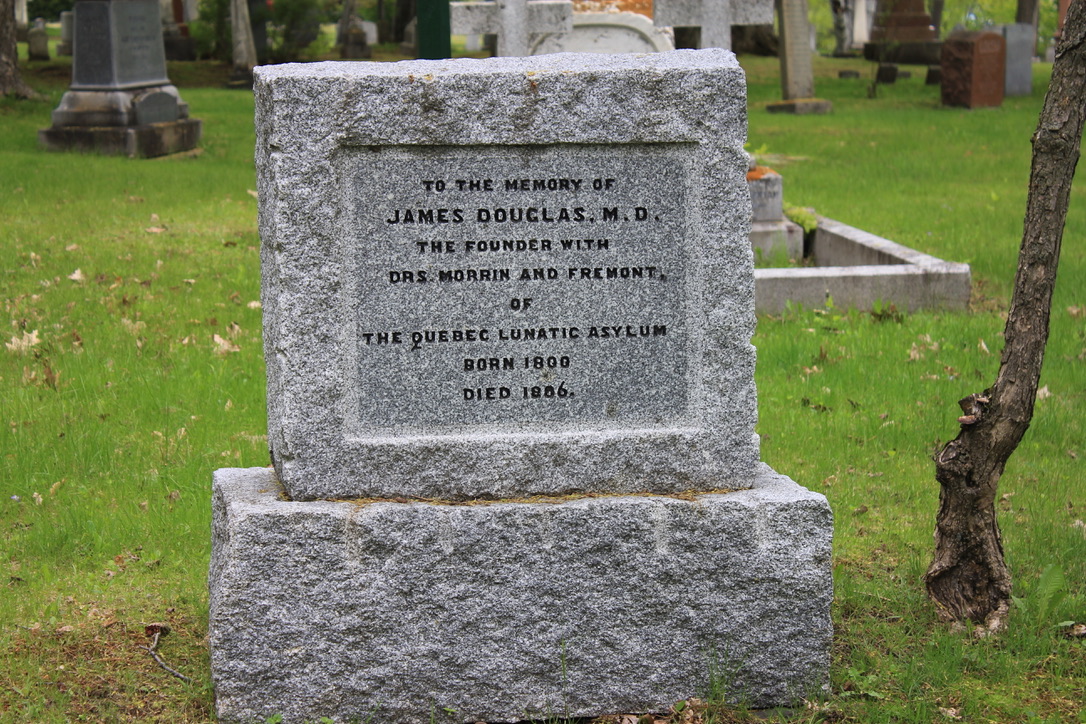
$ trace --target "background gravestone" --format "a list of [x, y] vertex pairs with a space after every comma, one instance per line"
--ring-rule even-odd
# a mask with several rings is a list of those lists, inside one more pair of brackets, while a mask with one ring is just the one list
[[73, 150], [140, 157], [158, 156], [194, 148], [200, 138], [201, 122], [188, 117], [188, 107], [167, 77], [159, 6], [156, 0], [82, 0], [75, 5], [75, 26], [72, 83], [52, 115], [53, 126], [39, 132], [39, 140], [47, 150]]
[[942, 84], [941, 97], [943, 105], [973, 108], [1001, 106], [1004, 98], [1005, 64], [1005, 40], [1001, 34], [993, 32], [958, 32], [948, 37], [943, 45], [941, 63]]
[[698, 47], [703, 48], [715, 47], [731, 49], [731, 29], [733, 25], [760, 25], [773, 23], [773, 0], [653, 0], [653, 21], [656, 26], [688, 29], [697, 27]]
[[873, 61], [893, 63], [931, 65], [938, 62], [940, 50], [937, 32], [925, 7], [924, 0], [879, 0], [870, 37], [870, 42], [864, 44], [864, 58]]
[[573, 4], [568, 0], [491, 0], [484, 2], [450, 2], [450, 21], [453, 34], [461, 35], [497, 35], [496, 56], [530, 56], [533, 37], [569, 34], [573, 29]]
[[636, 13], [622, 12], [590, 13], [578, 12], [572, 15], [573, 24], [572, 31], [567, 34], [550, 34], [538, 36], [536, 42], [532, 44], [531, 55], [563, 52], [626, 53], [664, 52], [674, 49], [674, 44], [668, 33], [654, 26], [648, 18]]
[[251, 87], [253, 68], [258, 64], [258, 56], [253, 27], [250, 16], [248, 0], [230, 0], [230, 14], [232, 38], [232, 71], [229, 84], [236, 87]]
[[742, 71], [729, 51], [708, 50], [639, 55], [574, 54], [387, 64], [326, 63], [271, 66], [256, 69], [257, 151], [270, 444], [277, 469], [219, 470], [214, 481], [209, 638], [218, 717], [222, 721], [309, 720], [427, 721], [435, 710], [463, 723], [662, 710], [716, 682], [753, 707], [791, 703], [826, 686], [829, 662], [832, 516], [823, 499], [758, 463], [754, 377], [754, 288]]
[[366, 31], [363, 26], [363, 21], [355, 15], [350, 19], [340, 47], [340, 56], [344, 59], [364, 59], [372, 57], [372, 50], [369, 44]]
[[771, 169], [755, 165], [753, 159], [747, 177], [752, 203], [752, 227], [750, 237], [756, 255], [764, 259], [771, 259], [780, 254], [784, 254], [786, 259], [799, 260], [803, 258], [804, 252], [803, 229], [785, 217], [783, 210], [783, 178]]
[[784, 100], [814, 97], [814, 84], [809, 41], [810, 25], [809, 25], [806, 0], [777, 0], [781, 42], [780, 65], [781, 70], [782, 96]]
[[28, 13], [27, 0], [15, 0], [14, 6], [16, 38], [18, 42], [27, 42], [27, 38], [29, 30], [29, 18]]
[[48, 35], [43, 18], [37, 18], [34, 22], [33, 26], [29, 29], [27, 38], [28, 46], [28, 59], [32, 61], [50, 61], [49, 42]]
[[61, 27], [60, 40], [56, 46], [57, 56], [71, 56], [73, 52], [74, 18], [74, 14], [70, 11], [64, 11], [60, 13], [60, 23]]
[[782, 100], [767, 104], [766, 110], [773, 113], [810, 114], [823, 114], [832, 111], [832, 102], [814, 97], [814, 80], [811, 56], [812, 52], [809, 41], [811, 31], [806, 0], [776, 0], [777, 13], [780, 31], [780, 50], [779, 54], [781, 74]]
[[1036, 39], [1035, 29], [1031, 24], [1018, 23], [1001, 26], [1000, 30], [1005, 40], [1006, 54], [1005, 84], [1004, 91], [1005, 96], [1029, 96], [1032, 92], [1032, 64], [1035, 53]]
[[[413, 57], [417, 56], [419, 50], [418, 45], [417, 31], [418, 25], [418, 20], [415, 16], [403, 27], [403, 38], [399, 46], [401, 53]], [[452, 32], [456, 32], [454, 25]]]

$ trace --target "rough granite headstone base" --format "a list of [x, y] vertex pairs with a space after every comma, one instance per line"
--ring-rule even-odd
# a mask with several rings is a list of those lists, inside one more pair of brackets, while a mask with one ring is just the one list
[[770, 102], [766, 106], [766, 110], [771, 113], [782, 113], [795, 115], [826, 114], [832, 112], [832, 103], [827, 100], [815, 98], [799, 99]]
[[286, 502], [272, 469], [222, 469], [214, 475], [209, 637], [218, 716], [222, 721], [262, 721], [278, 713], [286, 723], [318, 720], [401, 722], [506, 722], [551, 715], [570, 717], [665, 710], [676, 701], [706, 694], [712, 676], [736, 700], [758, 708], [791, 703], [827, 687], [830, 639], [832, 515], [824, 496], [810, 492], [762, 464], [752, 489], [682, 498], [661, 496], [590, 497], [557, 503], [514, 502], [468, 505], [380, 502]]
[[175, 121], [149, 124], [139, 126], [55, 127], [39, 130], [39, 143], [45, 149], [51, 151], [73, 151], [106, 155], [122, 155], [132, 158], [151, 158], [195, 149], [201, 136], [202, 121], [195, 119], [183, 119]]

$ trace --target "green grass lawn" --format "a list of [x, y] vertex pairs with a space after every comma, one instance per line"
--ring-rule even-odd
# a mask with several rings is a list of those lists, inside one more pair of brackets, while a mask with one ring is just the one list
[[[68, 82], [69, 65], [30, 63], [26, 78], [47, 97], [40, 101], [0, 101], [0, 289], [8, 324], [0, 351], [0, 525], [7, 574], [0, 609], [0, 721], [208, 721], [213, 719], [206, 641], [211, 472], [217, 467], [267, 465], [251, 93], [222, 89], [228, 67], [171, 63], [171, 76], [205, 129], [201, 153], [144, 161], [40, 152], [36, 140]], [[785, 721], [928, 722], [1086, 722], [1086, 648], [1056, 624], [1086, 620], [1086, 246], [1085, 183], [1078, 183], [1072, 196], [1040, 399], [1031, 428], [1002, 478], [1001, 523], [1019, 605], [1004, 636], [978, 641], [938, 624], [919, 579], [928, 562], [938, 493], [930, 453], [957, 433], [958, 399], [994, 381], [1024, 213], [1031, 143], [1049, 68], [1038, 65], [1033, 97], [1008, 99], [1002, 108], [972, 111], [939, 108], [937, 88], [923, 85], [923, 69], [868, 98], [873, 68], [858, 60], [818, 60], [818, 94], [833, 101], [834, 113], [811, 118], [770, 115], [763, 106], [780, 96], [775, 59], [743, 59], [750, 85], [750, 148], [785, 177], [785, 201], [973, 268], [975, 292], [971, 313], [868, 314], [867, 310], [801, 310], [759, 320], [756, 343], [763, 459], [828, 498], [836, 514], [833, 694], [780, 718]], [[145, 625], [154, 621], [173, 628], [158, 646], [162, 658], [193, 681], [174, 679], [150, 659]], [[745, 713], [714, 711], [715, 721], [745, 721]], [[863, 79], [838, 80], [841, 68], [861, 68]]]

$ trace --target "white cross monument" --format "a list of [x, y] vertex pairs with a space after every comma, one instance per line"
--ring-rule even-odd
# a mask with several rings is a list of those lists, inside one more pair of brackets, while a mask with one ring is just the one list
[[773, 24], [774, 0], [654, 0], [654, 24], [658, 27], [701, 27], [700, 48], [714, 47], [731, 49], [731, 25]]
[[534, 34], [566, 34], [572, 32], [572, 2], [568, 0], [493, 0], [486, 2], [450, 2], [450, 22], [452, 34], [459, 35], [494, 34], [498, 37], [497, 56], [526, 56], [530, 54], [529, 37]]

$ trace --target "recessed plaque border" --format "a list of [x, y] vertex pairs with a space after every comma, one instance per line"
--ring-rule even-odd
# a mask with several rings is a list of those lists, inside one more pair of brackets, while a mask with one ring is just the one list
[[[363, 285], [355, 271], [359, 265], [359, 244], [382, 242], [378, 239], [361, 239], [352, 228], [357, 222], [359, 197], [354, 185], [368, 181], [357, 177], [359, 165], [403, 163], [412, 167], [434, 162], [455, 164], [461, 160], [492, 160], [508, 162], [529, 159], [532, 175], [541, 177], [562, 176], [563, 160], [577, 156], [590, 159], [631, 158], [667, 161], [681, 167], [682, 202], [679, 239], [683, 264], [680, 295], [683, 306], [680, 342], [670, 346], [683, 356], [682, 382], [684, 399], [680, 410], [652, 423], [642, 420], [617, 420], [601, 416], [591, 419], [560, 418], [561, 436], [578, 436], [587, 433], [632, 434], [688, 432], [701, 427], [703, 381], [699, 361], [704, 345], [704, 270], [692, 248], [703, 241], [697, 236], [701, 225], [696, 163], [697, 143], [596, 144], [586, 143], [499, 145], [492, 144], [424, 146], [396, 145], [378, 147], [346, 144], [337, 150], [333, 164], [341, 190], [337, 220], [339, 248], [336, 252], [343, 277], [339, 284], [343, 308], [359, 311], [358, 299]], [[345, 381], [340, 399], [344, 439], [347, 444], [362, 445], [395, 444], [399, 441], [448, 438], [469, 439], [473, 435], [489, 439], [499, 436], [527, 439], [555, 435], [555, 419], [482, 422], [463, 424], [441, 419], [439, 433], [435, 433], [435, 423], [404, 422], [399, 424], [367, 424], [359, 410], [365, 399]], [[341, 320], [339, 336], [344, 369], [358, 370], [362, 348], [359, 336], [359, 315], [355, 313]], [[361, 195], [379, 207], [374, 214], [390, 207], [380, 187]], [[531, 265], [526, 261], [505, 258], [515, 268]], [[410, 338], [405, 334], [401, 345], [407, 346]], [[593, 179], [578, 179], [589, 185]], [[518, 365], [524, 355], [516, 356]]]

